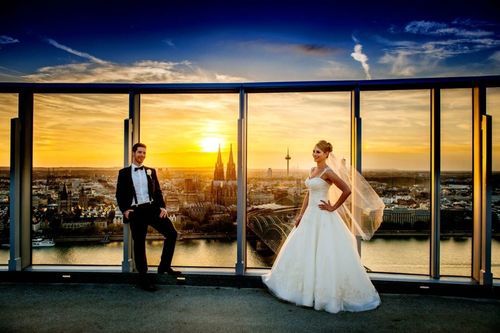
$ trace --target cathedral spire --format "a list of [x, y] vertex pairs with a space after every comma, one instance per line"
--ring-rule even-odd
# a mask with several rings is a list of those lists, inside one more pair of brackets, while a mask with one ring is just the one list
[[227, 165], [226, 178], [227, 181], [236, 181], [236, 167], [233, 159], [232, 144], [230, 146], [230, 151], [229, 160]]
[[68, 198], [68, 193], [66, 183], [64, 183], [62, 191], [60, 193], [60, 199], [63, 200], [67, 200]]
[[215, 181], [219, 180], [224, 181], [224, 169], [221, 154], [221, 150], [220, 145], [219, 143], [218, 155], [216, 165], [215, 164], [214, 179]]
[[224, 177], [224, 170], [222, 160], [220, 144], [214, 174], [214, 179], [211, 186], [211, 196], [213, 204], [225, 206], [235, 205], [237, 201], [237, 189], [236, 168], [233, 157], [232, 144], [230, 147], [230, 152], [227, 166], [226, 179]]

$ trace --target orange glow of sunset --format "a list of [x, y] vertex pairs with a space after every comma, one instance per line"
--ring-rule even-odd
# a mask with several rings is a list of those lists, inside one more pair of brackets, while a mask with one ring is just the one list
[[217, 152], [219, 148], [222, 144], [222, 139], [218, 138], [210, 137], [206, 138], [203, 138], [200, 142], [201, 151], [204, 152]]
[[[317, 140], [324, 139], [332, 142], [336, 156], [349, 158], [350, 118], [350, 93], [288, 93], [284, 94], [250, 94], [248, 125], [248, 169], [286, 168], [285, 154], [290, 149], [290, 169], [308, 169], [314, 164], [310, 152]], [[142, 95], [141, 100], [141, 124], [140, 141], [148, 145], [147, 165], [154, 167], [214, 167], [217, 155], [220, 144], [223, 163], [227, 164], [230, 148], [236, 163], [237, 151], [238, 96], [234, 94]], [[36, 94], [34, 101], [34, 167], [123, 167], [123, 120], [128, 117], [128, 95]], [[389, 169], [427, 170], [429, 166], [429, 91], [389, 92], [363, 93], [361, 109], [363, 122], [363, 169]], [[470, 170], [471, 152], [471, 95], [468, 89], [442, 91], [442, 165], [445, 170]], [[0, 94], [0, 133], [2, 142], [10, 143], [10, 118], [17, 117], [17, 94]], [[496, 129], [500, 102], [500, 89], [489, 89], [488, 112], [493, 115], [494, 125]], [[493, 136], [493, 170], [500, 169], [498, 136]], [[10, 145], [0, 145], [0, 166], [9, 166]]]

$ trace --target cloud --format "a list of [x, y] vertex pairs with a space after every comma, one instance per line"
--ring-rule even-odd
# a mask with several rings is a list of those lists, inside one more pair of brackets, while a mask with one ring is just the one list
[[323, 45], [317, 44], [296, 44], [291, 47], [296, 49], [296, 50], [305, 54], [317, 56], [325, 56], [337, 51], [334, 49]]
[[264, 50], [269, 52], [282, 53], [290, 53], [290, 52], [302, 55], [311, 56], [317, 56], [322, 57], [330, 55], [336, 53], [340, 51], [340, 49], [327, 46], [322, 44], [300, 43], [284, 43], [263, 41], [257, 40], [259, 41], [249, 41], [240, 43], [243, 48], [247, 49], [251, 49]]
[[163, 42], [169, 46], [171, 47], [175, 47], [175, 45], [171, 39], [164, 39]]
[[438, 63], [446, 59], [466, 54], [476, 53], [477, 52], [494, 48], [500, 46], [500, 40], [484, 38], [478, 39], [449, 39], [432, 41], [421, 43], [407, 41], [387, 42], [386, 45], [390, 47], [385, 50], [384, 55], [380, 58], [379, 63], [391, 65], [391, 74], [399, 76], [411, 76], [425, 72], [431, 74], [433, 69], [435, 69]]
[[434, 22], [426, 21], [413, 21], [409, 23], [408, 23], [405, 28], [405, 32], [407, 32], [417, 34], [430, 34], [434, 33], [439, 30], [442, 29], [446, 28], [446, 24]]
[[474, 27], [483, 26], [494, 26], [497, 24], [495, 23], [491, 23], [486, 21], [480, 20], [467, 19], [461, 18], [457, 18], [451, 22], [452, 24], [459, 25]]
[[[497, 48], [500, 44], [500, 40], [492, 36], [495, 32], [479, 29], [492, 25], [486, 22], [463, 19], [457, 19], [450, 23], [427, 21], [423, 20], [410, 22], [404, 26], [404, 32], [414, 35], [418, 35], [418, 41], [406, 40], [390, 40], [380, 37], [375, 37], [379, 42], [387, 46], [382, 57], [380, 58], [379, 63], [391, 65], [391, 74], [398, 76], [431, 75], [436, 75], [436, 69], [442, 61], [451, 58]], [[395, 33], [401, 32], [392, 27], [388, 32]]]
[[0, 81], [11, 82], [21, 82], [23, 81], [22, 76], [27, 74], [22, 72], [15, 70], [2, 66], [0, 66]]
[[190, 61], [176, 62], [143, 60], [135, 63], [119, 65], [103, 61], [100, 63], [82, 63], [43, 67], [39, 69], [33, 74], [22, 76], [26, 80], [36, 82], [69, 82], [82, 83], [105, 82], [156, 83], [210, 82], [241, 82], [247, 80], [241, 77], [231, 76], [226, 74], [213, 72], [194, 66]]
[[398, 76], [402, 76], [407, 77], [414, 76], [418, 71], [416, 66], [411, 63], [410, 56], [409, 52], [399, 51], [397, 52], [387, 53], [380, 59], [379, 63], [391, 65], [391, 74]]
[[444, 59], [459, 55], [473, 53], [484, 50], [494, 48], [500, 45], [500, 40], [488, 38], [478, 38], [470, 39], [463, 38], [459, 39], [451, 39], [435, 40], [421, 43], [410, 41], [385, 41], [382, 39], [378, 39], [393, 49], [386, 50], [389, 52], [395, 52], [404, 51], [409, 54], [418, 55], [423, 54], [440, 59]]
[[17, 43], [21, 42], [19, 40], [9, 36], [4, 35], [0, 35], [0, 44], [10, 44]]
[[317, 72], [316, 76], [320, 79], [327, 80], [331, 80], [333, 79], [338, 80], [342, 80], [363, 79], [364, 77], [357, 68], [353, 68], [354, 66], [347, 65], [347, 64], [331, 60], [328, 60], [325, 66], [321, 67]]
[[[61, 44], [54, 40], [48, 38], [47, 42], [56, 47], [70, 53], [91, 61], [85, 62], [43, 67], [28, 75], [23, 75], [23, 80], [38, 82], [75, 82], [79, 83], [98, 82], [162, 83], [217, 82], [242, 82], [249, 81], [249, 78], [239, 76], [225, 72], [211, 71], [200, 67], [188, 61], [175, 62], [171, 61], [158, 61], [144, 60], [126, 64], [117, 64], [71, 48]], [[324, 45], [314, 44], [290, 44], [284, 43], [280, 44], [260, 42], [248, 42], [243, 45], [258, 48], [260, 52], [264, 47], [273, 52], [289, 52], [318, 56], [325, 56], [334, 52], [338, 52], [338, 49], [331, 48]], [[170, 40], [166, 39], [162, 41], [169, 44]]]
[[241, 77], [224, 74], [214, 73], [215, 81], [218, 82], [240, 82], [247, 81], [245, 78]]
[[52, 39], [47, 39], [47, 42], [53, 46], [57, 48], [65, 51], [72, 54], [89, 60], [95, 63], [100, 64], [107, 64], [107, 62], [98, 58], [87, 53], [75, 50], [67, 46], [63, 45]]
[[447, 35], [465, 37], [482, 37], [494, 35], [494, 32], [477, 29], [475, 30], [469, 30], [465, 28], [470, 26], [470, 21], [459, 21], [457, 20], [452, 23], [454, 25], [458, 25], [458, 27], [449, 25], [445, 23], [436, 22], [430, 21], [413, 21], [407, 24], [404, 30], [406, 32], [415, 34], [432, 35], [445, 36]]
[[362, 51], [362, 46], [357, 39], [353, 36], [353, 40], [354, 40], [356, 44], [354, 48], [354, 52], [350, 54], [356, 61], [360, 62], [365, 72], [366, 76], [367, 79], [371, 79], [370, 70], [370, 68], [368, 64], [368, 58]]
[[496, 62], [500, 62], [500, 51], [496, 51], [496, 52], [492, 54], [489, 58], [490, 59], [496, 61]]

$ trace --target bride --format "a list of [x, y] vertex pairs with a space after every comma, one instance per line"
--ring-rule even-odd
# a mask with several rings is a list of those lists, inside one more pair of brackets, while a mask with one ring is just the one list
[[[365, 179], [358, 173], [351, 174], [346, 165], [336, 161], [333, 155], [329, 158], [332, 148], [331, 144], [323, 140], [317, 143], [313, 151], [313, 158], [317, 165], [311, 171], [305, 182], [308, 190], [301, 209], [295, 221], [295, 225], [283, 245], [270, 272], [262, 277], [264, 283], [276, 297], [296, 304], [334, 313], [341, 311], [362, 311], [374, 309], [380, 305], [380, 299], [363, 266], [357, 251], [357, 244], [354, 235], [361, 235], [365, 240], [371, 237], [380, 224], [384, 205]], [[350, 212], [356, 210], [363, 216], [353, 216]], [[349, 198], [352, 190], [354, 198]]]

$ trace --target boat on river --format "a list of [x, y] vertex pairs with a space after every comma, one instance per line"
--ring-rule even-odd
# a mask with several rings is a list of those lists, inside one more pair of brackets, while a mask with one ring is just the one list
[[36, 239], [32, 239], [32, 248], [43, 247], [50, 247], [55, 246], [55, 242], [51, 239], [35, 238]]

